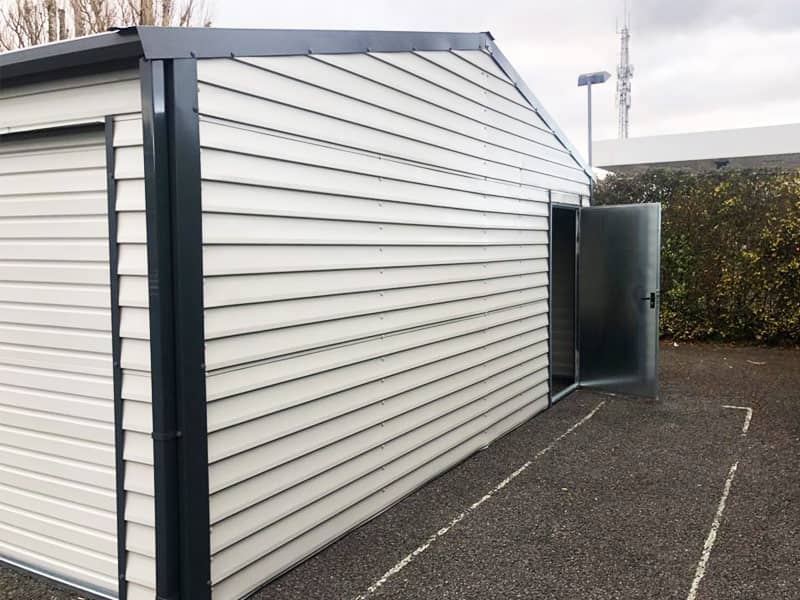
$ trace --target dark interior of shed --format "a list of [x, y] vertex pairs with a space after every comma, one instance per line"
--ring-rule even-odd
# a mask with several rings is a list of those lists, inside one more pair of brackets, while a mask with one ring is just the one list
[[555, 395], [576, 383], [576, 278], [577, 258], [576, 245], [577, 223], [577, 210], [573, 208], [553, 206], [551, 226], [551, 315], [551, 394]]

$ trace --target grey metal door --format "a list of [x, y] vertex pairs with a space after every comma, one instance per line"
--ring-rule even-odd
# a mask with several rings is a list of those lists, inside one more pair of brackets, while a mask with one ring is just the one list
[[583, 387], [656, 398], [658, 394], [658, 337], [661, 204], [642, 204], [582, 208], [580, 220], [579, 299], [579, 363], [580, 383]]

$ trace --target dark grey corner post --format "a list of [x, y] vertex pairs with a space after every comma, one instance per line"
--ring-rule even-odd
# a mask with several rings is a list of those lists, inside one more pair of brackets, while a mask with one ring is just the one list
[[196, 59], [142, 60], [140, 65], [143, 116], [151, 361], [155, 487], [156, 552], [156, 595], [159, 600], [210, 600], [210, 564], [208, 462], [206, 412], [202, 264], [202, 228]]

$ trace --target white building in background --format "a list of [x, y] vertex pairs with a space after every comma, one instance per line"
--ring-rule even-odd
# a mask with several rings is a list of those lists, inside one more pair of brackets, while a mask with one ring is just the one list
[[664, 168], [699, 171], [738, 168], [779, 168], [783, 169], [800, 168], [800, 123], [771, 126], [619, 139], [601, 140], [594, 143], [594, 166], [613, 172], [632, 172], [655, 168]]

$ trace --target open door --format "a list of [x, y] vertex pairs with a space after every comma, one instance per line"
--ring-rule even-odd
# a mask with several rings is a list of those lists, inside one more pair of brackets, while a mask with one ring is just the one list
[[641, 204], [582, 208], [580, 219], [579, 300], [579, 371], [581, 387], [656, 398], [658, 394], [658, 331], [660, 292], [659, 293], [661, 204]]

